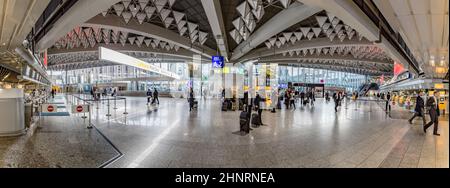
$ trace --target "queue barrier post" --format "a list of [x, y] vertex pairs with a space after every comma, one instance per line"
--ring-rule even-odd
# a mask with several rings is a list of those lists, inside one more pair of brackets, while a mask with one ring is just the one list
[[116, 105], [117, 97], [114, 97], [114, 108], [112, 109], [117, 110], [118, 109]]
[[[87, 118], [86, 114], [84, 111], [82, 118], [85, 119]], [[86, 101], [84, 99], [83, 101], [83, 105], [86, 105]], [[90, 112], [90, 107], [88, 109]]]
[[109, 117], [111, 116], [110, 111], [110, 99], [107, 99], [107, 100], [108, 114], [107, 112], [106, 116]]
[[124, 98], [125, 106], [125, 112], [122, 114], [126, 114], [124, 115], [128, 114], [127, 109], [127, 100], [128, 99]]
[[87, 127], [88, 129], [92, 129], [93, 127], [91, 121], [91, 104], [89, 103], [88, 107], [89, 113], [88, 126]]

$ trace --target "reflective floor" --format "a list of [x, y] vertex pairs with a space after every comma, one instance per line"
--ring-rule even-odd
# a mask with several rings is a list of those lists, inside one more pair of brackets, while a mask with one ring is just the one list
[[[433, 136], [430, 130], [427, 134], [423, 133], [420, 118], [411, 126], [406, 119], [393, 118], [385, 113], [377, 102], [371, 101], [344, 103], [338, 113], [334, 113], [334, 104], [318, 100], [315, 107], [299, 107], [295, 110], [283, 110], [276, 113], [263, 112], [263, 126], [255, 129], [248, 135], [243, 136], [234, 133], [239, 130], [239, 112], [221, 112], [220, 101], [206, 100], [201, 101], [197, 112], [189, 112], [187, 99], [161, 99], [161, 104], [157, 110], [147, 106], [145, 98], [127, 97], [127, 115], [122, 114], [125, 110], [123, 101], [117, 102], [114, 110], [114, 102], [110, 103], [110, 118], [108, 115], [107, 101], [93, 107], [92, 121], [101, 132], [123, 153], [122, 157], [109, 164], [110, 168], [124, 167], [201, 168], [217, 167], [222, 168], [275, 168], [279, 167], [294, 168], [323, 168], [327, 167], [348, 168], [361, 167], [365, 168], [432, 167], [449, 168], [448, 140], [448, 116], [440, 124], [440, 137]], [[91, 148], [79, 150], [81, 160], [91, 161], [90, 167], [95, 167], [107, 161], [102, 156], [109, 154], [110, 159], [117, 155], [111, 146], [101, 145], [80, 141]], [[5, 141], [0, 139], [0, 157], [5, 158], [15, 153], [2, 152]], [[97, 135], [95, 129], [75, 133], [81, 138], [85, 135]], [[44, 122], [42, 127], [59, 126], [54, 122]], [[82, 123], [66, 123], [86, 130]], [[409, 116], [407, 111], [394, 109], [396, 113], [405, 113], [405, 117]], [[102, 137], [96, 137], [97, 143], [107, 143]], [[81, 115], [73, 115], [71, 118], [81, 122]], [[39, 129], [33, 137], [40, 137]], [[61, 131], [61, 137], [68, 133]], [[69, 163], [62, 167], [72, 167]], [[56, 157], [47, 160], [57, 161]], [[45, 135], [45, 137], [54, 137], [54, 135]], [[59, 151], [61, 146], [53, 148]], [[61, 129], [68, 125], [61, 124]], [[60, 145], [67, 144], [61, 141]]]

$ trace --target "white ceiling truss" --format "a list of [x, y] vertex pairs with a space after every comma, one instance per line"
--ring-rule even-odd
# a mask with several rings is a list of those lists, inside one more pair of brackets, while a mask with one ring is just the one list
[[306, 48], [282, 53], [283, 56], [298, 57], [310, 55], [314, 55], [318, 57], [329, 56], [333, 57], [336, 56], [348, 56], [346, 55], [352, 56], [355, 60], [362, 59], [366, 59], [376, 61], [374, 60], [380, 61], [384, 61], [387, 63], [393, 63], [389, 56], [380, 48], [374, 45], [370, 45], [364, 46], [360, 45], [350, 46], [352, 45], [346, 46], [341, 46], [326, 47], [314, 48]]
[[173, 10], [172, 11], [172, 7], [176, 0], [130, 0], [126, 1], [122, 1], [114, 5], [109, 9], [101, 13], [103, 16], [107, 17], [107, 15], [113, 12], [118, 16], [121, 16], [125, 22], [125, 23], [129, 23], [131, 19], [136, 19], [139, 24], [143, 24], [145, 22], [151, 23], [154, 19], [158, 19], [165, 27], [167, 29], [174, 28], [182, 36], [189, 38], [192, 43], [198, 43], [202, 45], [207, 41], [208, 37], [208, 33], [200, 30], [198, 24], [189, 21], [185, 13]]
[[[90, 68], [95, 67], [116, 65], [117, 64], [104, 61], [99, 61], [98, 58], [99, 58], [98, 51], [87, 51], [83, 52], [66, 53], [56, 54], [51, 54], [48, 56], [49, 60], [49, 70], [72, 70]], [[121, 53], [137, 58], [150, 63], [183, 63], [189, 60], [189, 58], [177, 57], [169, 56], [155, 53], [151, 52], [137, 51], [121, 51]]]
[[259, 22], [263, 17], [265, 13], [265, 8], [273, 5], [276, 3], [280, 3], [284, 9], [288, 8], [295, 1], [289, 0], [278, 0], [280, 1], [272, 0], [246, 0], [236, 7], [236, 9], [240, 16], [232, 22], [234, 27], [229, 33], [234, 41], [239, 45], [242, 41], [246, 41], [255, 30]]
[[175, 51], [179, 51], [180, 47], [172, 43], [156, 39], [146, 37], [122, 31], [103, 28], [89, 27], [77, 27], [61, 39], [55, 43], [54, 47], [58, 49], [65, 49], [82, 48], [80, 47], [89, 48], [93, 48], [100, 44], [104, 44], [108, 45], [113, 44], [120, 44], [124, 46], [128, 44], [133, 45], [140, 47], [146, 46], [155, 49], [160, 49], [168, 51], [174, 50]]
[[384, 72], [380, 70], [376, 69], [370, 69], [360, 66], [362, 67], [355, 67], [349, 66], [346, 64], [338, 64], [332, 61], [331, 62], [325, 61], [306, 60], [302, 61], [293, 61], [279, 62], [279, 64], [284, 64], [302, 67], [306, 68], [321, 69], [337, 71], [345, 72], [364, 75], [376, 76], [383, 75], [387, 76], [392, 75], [392, 71], [388, 71]]
[[315, 16], [316, 20], [320, 27], [299, 27], [296, 31], [290, 32], [283, 32], [274, 37], [271, 38], [264, 43], [268, 49], [275, 48], [280, 48], [286, 45], [294, 45], [295, 43], [313, 39], [316, 38], [320, 38], [324, 34], [332, 43], [334, 40], [338, 40], [342, 42], [347, 39], [352, 40], [353, 38], [357, 38], [361, 41], [364, 37], [355, 30], [349, 26], [345, 24], [338, 18], [331, 13], [327, 12], [327, 16]]

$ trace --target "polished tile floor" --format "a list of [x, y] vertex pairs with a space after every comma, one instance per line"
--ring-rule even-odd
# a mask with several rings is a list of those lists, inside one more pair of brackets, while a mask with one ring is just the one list
[[[234, 133], [239, 130], [239, 112], [221, 112], [220, 101], [208, 100], [201, 100], [198, 111], [190, 113], [186, 99], [162, 99], [158, 110], [146, 106], [146, 98], [127, 97], [127, 109], [128, 115], [124, 115], [124, 101], [116, 102], [117, 109], [113, 109], [114, 103], [110, 103], [110, 117], [106, 116], [107, 112], [107, 101], [93, 106], [92, 119], [97, 128], [123, 153], [122, 157], [107, 166], [111, 168], [125, 167], [152, 168], [175, 168], [179, 167], [196, 168], [218, 167], [223, 168], [275, 168], [279, 167], [294, 168], [353, 168], [357, 167], [368, 168], [430, 167], [449, 168], [448, 139], [448, 117], [440, 125], [441, 137], [435, 137], [430, 133], [424, 134], [419, 119], [412, 125], [407, 124], [407, 120], [388, 116], [375, 101], [367, 101], [344, 103], [338, 113], [334, 113], [334, 104], [318, 100], [315, 107], [299, 107], [295, 110], [283, 110], [276, 113], [263, 112], [263, 126], [255, 129], [248, 135], [242, 136]], [[84, 160], [99, 161], [105, 157], [94, 157], [109, 154], [112, 159], [117, 153], [105, 144], [81, 151], [85, 155], [94, 155]], [[76, 133], [80, 138], [84, 134], [97, 134], [94, 129], [90, 131], [80, 131]], [[104, 139], [98, 137], [97, 142], [106, 143]], [[88, 163], [91, 167], [97, 167], [98, 163]], [[8, 154], [0, 153], [0, 157], [5, 158]], [[70, 118], [81, 119], [78, 115], [74, 115]], [[409, 113], [400, 109], [400, 113]], [[75, 125], [83, 129], [84, 125]], [[0, 139], [0, 146], [5, 142]]]
[[[33, 126], [27, 134], [20, 137], [0, 138], [0, 168], [94, 168], [102, 166], [105, 162], [119, 155], [119, 154], [98, 131], [86, 129], [86, 125], [81, 118], [73, 116], [71, 117], [41, 117], [40, 122]], [[61, 96], [50, 102], [65, 102], [64, 98]], [[59, 111], [71, 111], [66, 108], [59, 109]]]

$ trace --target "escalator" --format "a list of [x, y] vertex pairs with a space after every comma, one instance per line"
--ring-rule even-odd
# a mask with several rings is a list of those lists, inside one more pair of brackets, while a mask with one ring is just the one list
[[371, 83], [369, 84], [365, 84], [362, 86], [360, 88], [359, 92], [358, 92], [360, 96], [365, 96], [370, 92], [368, 91], [375, 90], [379, 90], [380, 88], [378, 84], [376, 83]]

